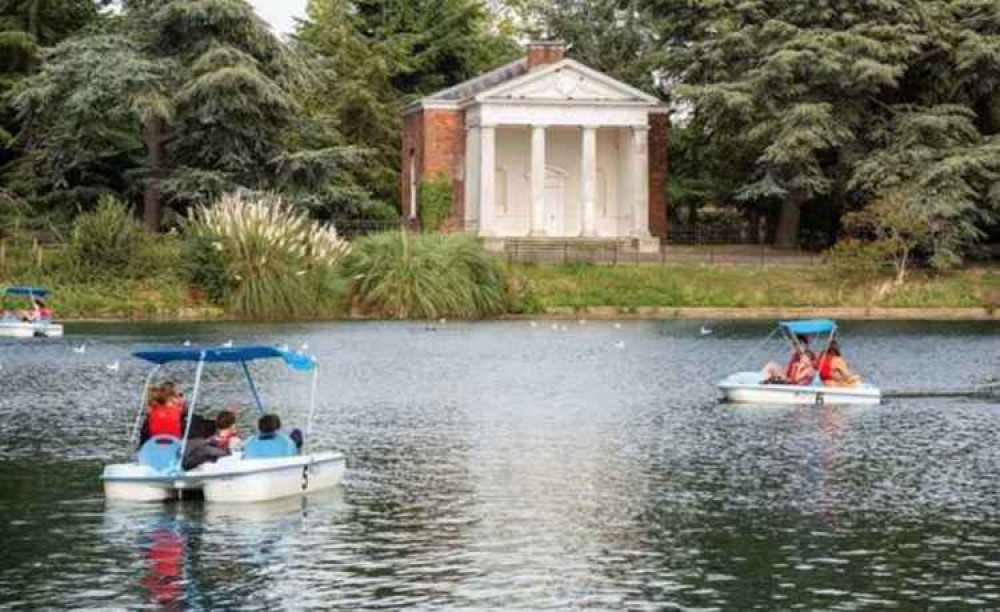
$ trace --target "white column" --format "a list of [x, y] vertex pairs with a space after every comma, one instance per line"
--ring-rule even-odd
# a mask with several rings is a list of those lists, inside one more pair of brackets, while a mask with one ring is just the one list
[[633, 222], [632, 235], [640, 237], [649, 237], [648, 210], [649, 206], [648, 195], [648, 126], [634, 126], [632, 130], [631, 149], [631, 171], [633, 205]]
[[531, 168], [530, 172], [531, 194], [530, 235], [545, 235], [545, 193], [546, 139], [546, 125], [533, 125], [531, 139]]
[[584, 126], [582, 135], [581, 184], [582, 210], [582, 227], [581, 236], [596, 236], [596, 211], [597, 177], [596, 134], [596, 128], [591, 126]]
[[477, 229], [480, 218], [479, 187], [479, 176], [480, 136], [478, 127], [469, 126], [466, 130], [466, 143], [464, 167], [465, 173], [464, 181], [465, 195], [465, 227], [466, 231]]
[[480, 223], [479, 234], [484, 235], [494, 235], [493, 221], [495, 202], [495, 130], [494, 126], [479, 126], [480, 134], [480, 163], [479, 182], [480, 195], [479, 199], [480, 211]]

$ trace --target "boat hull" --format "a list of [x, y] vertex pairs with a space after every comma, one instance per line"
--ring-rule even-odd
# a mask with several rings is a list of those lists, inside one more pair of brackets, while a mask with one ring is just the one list
[[881, 390], [869, 385], [861, 385], [854, 387], [810, 386], [771, 384], [763, 384], [759, 382], [760, 374], [756, 372], [743, 372], [733, 375], [718, 383], [718, 387], [723, 391], [726, 400], [734, 403], [784, 405], [876, 405], [881, 403]]
[[239, 456], [227, 457], [187, 472], [163, 473], [136, 463], [108, 465], [102, 476], [106, 498], [110, 499], [149, 502], [162, 501], [182, 495], [184, 491], [201, 491], [206, 501], [246, 503], [273, 500], [331, 488], [341, 484], [346, 465], [343, 453], [327, 451], [296, 456], [270, 459], [243, 459]]
[[39, 337], [63, 337], [63, 325], [50, 323], [44, 324], [25, 322], [0, 322], [0, 337], [28, 338]]

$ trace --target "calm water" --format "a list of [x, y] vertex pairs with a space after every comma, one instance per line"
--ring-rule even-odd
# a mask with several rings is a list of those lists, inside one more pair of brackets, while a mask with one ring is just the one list
[[[736, 407], [719, 404], [710, 382], [769, 356], [754, 349], [769, 330], [765, 323], [717, 324], [714, 336], [700, 337], [700, 322], [566, 323], [568, 330], [553, 330], [546, 321], [469, 324], [363, 323], [269, 326], [205, 325], [70, 325], [65, 340], [0, 342], [0, 608], [353, 609], [566, 609], [938, 609], [1000, 607], [1000, 405], [986, 400], [905, 400], [878, 407]], [[323, 364], [320, 413], [312, 438], [345, 451], [350, 461], [342, 489], [301, 499], [245, 506], [212, 505], [193, 500], [163, 505], [105, 504], [98, 479], [102, 463], [123, 457], [127, 422], [147, 369], [127, 354], [140, 348], [186, 341], [307, 343]], [[858, 369], [885, 389], [968, 386], [1000, 375], [1000, 327], [995, 324], [846, 323], [847, 356]], [[257, 367], [268, 402], [280, 407], [303, 404], [309, 380], [286, 375], [277, 364]], [[212, 407], [232, 400], [236, 371], [219, 367], [208, 377], [204, 396]], [[295, 410], [282, 412], [287, 423], [305, 419]], [[773, 343], [771, 357], [783, 357], [783, 347]]]

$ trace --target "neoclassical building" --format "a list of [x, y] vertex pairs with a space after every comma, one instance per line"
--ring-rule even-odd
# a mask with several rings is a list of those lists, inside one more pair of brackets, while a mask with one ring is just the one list
[[644, 250], [656, 249], [667, 230], [667, 108], [656, 98], [564, 56], [564, 46], [559, 43], [533, 43], [524, 58], [415, 102], [403, 112], [401, 210], [406, 217], [418, 216], [418, 186], [426, 177], [444, 177], [452, 184], [455, 206], [447, 227], [477, 232], [495, 246], [512, 237], [636, 239]]

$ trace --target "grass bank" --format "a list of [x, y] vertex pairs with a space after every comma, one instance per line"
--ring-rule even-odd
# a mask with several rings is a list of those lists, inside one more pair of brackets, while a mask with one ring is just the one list
[[714, 308], [988, 308], [1000, 308], [1000, 266], [974, 267], [941, 274], [919, 271], [903, 287], [894, 287], [882, 280], [834, 279], [822, 268], [764, 268], [732, 266], [602, 266], [578, 264], [553, 266], [513, 265], [509, 270], [511, 281], [521, 296], [521, 312], [528, 314], [571, 308], [613, 307], [625, 312], [645, 307]]

